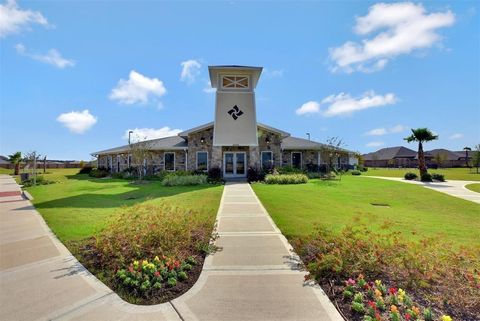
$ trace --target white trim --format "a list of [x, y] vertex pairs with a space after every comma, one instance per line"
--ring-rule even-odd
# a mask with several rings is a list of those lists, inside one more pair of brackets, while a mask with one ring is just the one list
[[[237, 90], [241, 91], [250, 90], [251, 88], [250, 83], [251, 85], [251, 79], [250, 75], [240, 74], [241, 73], [237, 74], [219, 74], [219, 84], [218, 89], [223, 89], [228, 91], [233, 90], [237, 91]], [[235, 80], [232, 80], [234, 85], [238, 84], [240, 82], [236, 80], [237, 76], [239, 78], [246, 78], [248, 83], [247, 82], [247, 87], [224, 87], [223, 84], [223, 78], [226, 78], [224, 77], [235, 78]]]
[[[242, 177], [246, 177], [247, 175], [247, 153], [243, 151], [225, 151], [223, 154], [223, 176], [229, 178]], [[233, 154], [233, 173], [231, 174], [226, 174], [226, 162], [225, 155], [228, 154]], [[244, 174], [237, 174], [237, 154], [243, 154], [244, 156]]]
[[[175, 171], [176, 167], [176, 157], [175, 152], [164, 152], [164, 157], [163, 161], [164, 165], [164, 171]], [[168, 154], [173, 154], [173, 170], [167, 170], [166, 167], [166, 160], [165, 155]]]
[[298, 169], [302, 169], [303, 168], [302, 164], [303, 166], [302, 161], [303, 163], [303, 157], [302, 152], [296, 151], [295, 152], [291, 152], [291, 166], [294, 167], [293, 162], [293, 154], [295, 153], [300, 154], [300, 168]]
[[273, 168], [274, 166], [274, 156], [273, 151], [261, 151], [261, 156], [260, 163], [262, 170], [263, 168], [263, 154], [266, 153], [270, 153], [271, 155], [270, 161]]
[[208, 151], [197, 151], [196, 153], [196, 157], [195, 161], [196, 167], [195, 167], [198, 171], [198, 154], [201, 153], [206, 153], [207, 155], [207, 159], [206, 170], [204, 171], [208, 171], [209, 167], [209, 155]]

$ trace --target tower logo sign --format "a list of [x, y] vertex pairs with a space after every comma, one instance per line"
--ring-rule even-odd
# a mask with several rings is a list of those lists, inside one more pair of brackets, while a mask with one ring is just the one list
[[234, 107], [227, 112], [234, 120], [237, 120], [240, 116], [244, 114], [245, 113], [241, 110], [239, 108], [236, 104]]

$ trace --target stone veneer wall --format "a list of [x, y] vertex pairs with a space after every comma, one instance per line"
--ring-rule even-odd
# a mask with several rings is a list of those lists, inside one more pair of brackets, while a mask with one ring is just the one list
[[[213, 147], [213, 127], [212, 127], [205, 130], [193, 133], [188, 136], [188, 170], [196, 170], [196, 158], [197, 152], [202, 151], [208, 152], [208, 168], [216, 166], [221, 167], [221, 159], [219, 164], [217, 160], [218, 156], [218, 148]], [[204, 138], [204, 143], [201, 142], [202, 137]], [[220, 149], [220, 160], [221, 158], [221, 151]]]
[[[258, 144], [259, 142], [258, 151], [258, 156], [257, 154], [258, 159], [257, 163], [260, 168], [261, 164], [261, 151], [269, 151], [273, 152], [273, 158], [274, 166], [277, 167], [281, 166], [281, 136], [272, 132], [266, 130], [260, 129], [258, 131]], [[270, 143], [267, 143], [267, 138], [269, 138]]]
[[317, 165], [318, 163], [318, 151], [314, 150], [285, 150], [283, 151], [282, 152], [282, 166], [292, 166], [291, 158], [291, 154], [295, 152], [301, 152], [302, 154], [302, 169], [306, 169], [308, 164], [313, 164]]

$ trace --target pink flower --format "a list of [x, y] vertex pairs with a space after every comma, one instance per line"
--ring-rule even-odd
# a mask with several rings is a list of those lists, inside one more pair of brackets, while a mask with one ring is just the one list
[[411, 319], [411, 315], [408, 313], [406, 313], [405, 316], [405, 320], [408, 321]]
[[153, 274], [157, 277], [159, 277], [160, 276], [160, 272], [157, 271]]
[[346, 281], [347, 286], [348, 285], [354, 286], [356, 283], [356, 281], [350, 278]]

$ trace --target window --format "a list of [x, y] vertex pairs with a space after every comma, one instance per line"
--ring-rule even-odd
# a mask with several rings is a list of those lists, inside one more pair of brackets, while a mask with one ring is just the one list
[[291, 156], [292, 166], [292, 167], [296, 168], [301, 169], [302, 155], [302, 153], [300, 152], [292, 152]]
[[164, 153], [164, 169], [168, 171], [174, 171], [175, 169], [175, 153], [169, 152], [168, 153]]
[[270, 151], [262, 151], [261, 154], [261, 164], [263, 169], [271, 169], [273, 166], [273, 153]]
[[196, 166], [197, 170], [206, 171], [208, 170], [208, 152], [199, 151], [198, 153], [197, 151], [197, 161]]
[[223, 76], [222, 79], [222, 87], [225, 88], [237, 88], [244, 89], [249, 88], [249, 77], [247, 76]]

